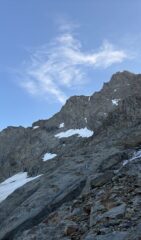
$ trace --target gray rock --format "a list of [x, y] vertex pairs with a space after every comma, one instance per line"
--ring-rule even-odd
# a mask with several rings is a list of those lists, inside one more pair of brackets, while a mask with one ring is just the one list
[[137, 226], [133, 227], [135, 228], [130, 231], [125, 239], [126, 240], [139, 240], [141, 235], [141, 223], [139, 222]]
[[[36, 192], [29, 198], [28, 198], [15, 209], [12, 214], [5, 219], [5, 221], [1, 222], [0, 239], [2, 239], [6, 236], [7, 238], [11, 236], [16, 232], [14, 231], [18, 232], [18, 226], [20, 226], [20, 228], [24, 229], [24, 224], [26, 227], [26, 223], [30, 222], [30, 227], [34, 226], [32, 222], [37, 224], [39, 223], [54, 210], [58, 207], [65, 202], [73, 200], [77, 195], [79, 195], [83, 188], [85, 184], [85, 179], [80, 179], [82, 180], [74, 181], [71, 185], [67, 180], [69, 181], [68, 175], [62, 187], [64, 187], [67, 189], [62, 189], [56, 193], [53, 193], [52, 189], [47, 188], [47, 190], [45, 185], [42, 186], [42, 192], [40, 188], [37, 192]], [[5, 201], [5, 208], [9, 201]], [[2, 209], [1, 208], [1, 213], [6, 210]]]
[[122, 218], [124, 216], [126, 209], [126, 204], [124, 203], [120, 205], [111, 209], [107, 212], [103, 214], [103, 217], [114, 218]]
[[115, 232], [108, 234], [99, 236], [95, 238], [97, 239], [94, 240], [125, 240], [127, 235], [127, 232]]
[[66, 226], [64, 230], [64, 234], [67, 236], [71, 236], [78, 232], [79, 231], [79, 227], [78, 226], [75, 222], [69, 221], [67, 221]]
[[111, 180], [114, 175], [115, 174], [111, 171], [109, 171], [107, 172], [102, 174], [98, 174], [100, 175], [91, 180], [90, 184], [91, 186], [91, 188], [100, 187], [105, 184], [109, 182], [110, 180], [111, 182]]
[[90, 218], [90, 227], [94, 226], [101, 218], [101, 216], [99, 214], [101, 213], [99, 212], [105, 209], [103, 205], [100, 203], [102, 202], [96, 201], [92, 207], [91, 209]]
[[109, 169], [115, 169], [116, 166], [120, 164], [123, 160], [128, 159], [128, 155], [124, 150], [123, 152], [119, 152], [121, 153], [114, 154], [103, 161], [99, 167], [99, 169], [100, 173], [101, 171], [105, 171]]
[[89, 234], [83, 239], [86, 240], [95, 240], [96, 238], [94, 234]]

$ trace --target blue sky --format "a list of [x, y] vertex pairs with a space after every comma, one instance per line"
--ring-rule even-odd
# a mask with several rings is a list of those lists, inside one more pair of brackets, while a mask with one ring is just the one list
[[35, 120], [48, 118], [58, 111], [65, 102], [68, 97], [72, 95], [89, 95], [96, 91], [100, 90], [104, 82], [108, 81], [113, 73], [124, 70], [128, 70], [137, 73], [141, 73], [141, 13], [141, 0], [120, 0], [116, 1], [110, 0], [105, 1], [101, 0], [25, 0], [0, 0], [0, 29], [1, 33], [0, 42], [0, 130], [10, 125], [18, 126], [21, 125], [26, 126], [30, 126]]

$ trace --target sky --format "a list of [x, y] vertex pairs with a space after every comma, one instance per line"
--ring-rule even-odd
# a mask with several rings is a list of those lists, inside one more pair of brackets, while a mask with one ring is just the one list
[[71, 95], [91, 95], [102, 88], [104, 82], [109, 81], [114, 72], [126, 70], [136, 73], [141, 73], [141, 13], [141, 0], [120, 0], [116, 1], [110, 0], [31, 0], [0, 0], [0, 102], [0, 130], [8, 126], [31, 126], [33, 122], [39, 119], [47, 119], [60, 110], [62, 106]]

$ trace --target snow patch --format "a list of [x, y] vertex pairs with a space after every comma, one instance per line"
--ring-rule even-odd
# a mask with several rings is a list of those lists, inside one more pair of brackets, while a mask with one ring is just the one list
[[87, 118], [85, 117], [84, 119], [87, 124]]
[[83, 138], [87, 137], [85, 138], [91, 137], [94, 133], [94, 132], [90, 130], [85, 127], [86, 128], [78, 129], [70, 129], [64, 132], [61, 132], [55, 135], [55, 137], [60, 138], [67, 138], [71, 136], [76, 135], [76, 134], [80, 136], [78, 137], [85, 137]]
[[35, 177], [28, 177], [27, 172], [21, 172], [5, 180], [4, 182], [0, 183], [0, 202], [2, 202], [4, 200], [17, 189], [29, 182], [41, 176], [42, 175], [39, 175]]
[[65, 125], [66, 124], [62, 123], [59, 125], [59, 128], [63, 128]]
[[112, 104], [118, 106], [118, 101], [119, 103], [120, 99], [113, 99], [112, 102]]
[[124, 160], [123, 165], [124, 166], [130, 162], [131, 162], [139, 158], [141, 158], [141, 150], [139, 150], [133, 154], [132, 158], [128, 159], [129, 160]]
[[38, 126], [34, 126], [33, 129], [34, 131], [34, 129], [38, 129], [40, 127]]
[[43, 161], [46, 161], [54, 158], [58, 155], [50, 153], [46, 153], [43, 158]]

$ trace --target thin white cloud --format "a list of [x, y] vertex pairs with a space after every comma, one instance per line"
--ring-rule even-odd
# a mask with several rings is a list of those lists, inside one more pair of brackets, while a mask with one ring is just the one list
[[115, 48], [112, 44], [107, 41], [105, 41], [102, 45], [97, 51], [93, 52], [84, 52], [80, 41], [74, 37], [72, 33], [67, 31], [66, 33], [62, 32], [62, 34], [52, 41], [50, 45], [43, 46], [32, 53], [30, 57], [30, 61], [25, 65], [24, 70], [24, 79], [27, 80], [22, 80], [22, 85], [30, 94], [37, 95], [46, 96], [44, 97], [50, 96], [54, 97], [58, 101], [62, 103], [66, 101], [67, 98], [66, 91], [76, 86], [78, 87], [85, 82], [88, 67], [94, 68], [105, 68], [109, 67], [113, 64], [122, 62], [129, 57], [124, 50], [119, 49]]

